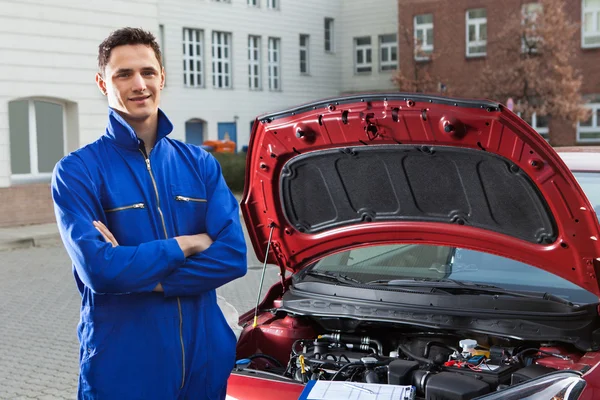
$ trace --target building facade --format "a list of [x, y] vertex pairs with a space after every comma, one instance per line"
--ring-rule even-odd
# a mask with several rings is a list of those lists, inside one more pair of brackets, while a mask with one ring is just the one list
[[[509, 19], [540, 6], [533, 0], [505, 0], [501, 1], [485, 0], [398, 0], [400, 70], [409, 71], [423, 67], [432, 75], [440, 78], [439, 87], [441, 93], [448, 92], [467, 97], [482, 98], [482, 88], [478, 78], [486, 62], [494, 62], [493, 57], [497, 55], [497, 38]], [[571, 63], [583, 78], [581, 93], [592, 113], [589, 120], [580, 122], [575, 125], [549, 117], [543, 118], [534, 116], [529, 123], [555, 146], [600, 144], [600, 0], [563, 0], [567, 16], [571, 22], [578, 25], [578, 34], [565, 38], [575, 52]], [[411, 34], [410, 41], [402, 39], [403, 33]], [[420, 44], [418, 51], [414, 51], [413, 40]], [[508, 99], [493, 99], [505, 103]]]
[[209, 140], [228, 139], [235, 141], [239, 151], [248, 143], [252, 123], [257, 115], [321, 98], [352, 92], [393, 90], [392, 77], [398, 62], [396, 36], [398, 17], [396, 0], [375, 0], [368, 6], [357, 0], [324, 1], [320, 0], [110, 0], [87, 2], [72, 0], [0, 0], [0, 68], [2, 75], [0, 82], [0, 226], [6, 226], [50, 222], [54, 220], [49, 188], [50, 176], [55, 163], [66, 154], [97, 139], [104, 131], [107, 114], [106, 100], [95, 86], [98, 44], [112, 31], [124, 26], [141, 27], [154, 33], [162, 46], [166, 76], [161, 105], [174, 124], [173, 138], [196, 144]]

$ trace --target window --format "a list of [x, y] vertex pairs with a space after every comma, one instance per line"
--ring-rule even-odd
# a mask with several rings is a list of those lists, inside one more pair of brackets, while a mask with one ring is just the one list
[[[497, 255], [462, 248], [433, 245], [415, 244], [392, 244], [388, 245], [372, 245], [367, 247], [353, 248], [322, 258], [308, 270], [331, 274], [333, 277], [343, 275], [358, 281], [363, 285], [368, 285], [375, 281], [394, 281], [391, 285], [409, 285], [415, 290], [415, 285], [421, 284], [425, 287], [433, 281], [445, 281], [449, 284], [458, 283], [457, 287], [464, 289], [460, 282], [473, 283], [496, 286], [508, 290], [542, 292], [549, 292], [576, 303], [595, 304], [598, 300], [597, 296], [563, 278], [539, 268], [514, 260]], [[323, 279], [315, 276], [299, 275], [297, 282], [307, 279]], [[321, 282], [332, 282], [332, 278], [328, 277]]]
[[204, 52], [203, 39], [203, 30], [184, 28], [183, 31], [183, 60], [184, 82], [184, 86], [189, 87], [204, 87], [203, 59]]
[[259, 7], [259, 0], [247, 0], [247, 5], [253, 7]]
[[231, 79], [231, 34], [222, 32], [213, 32], [212, 37], [212, 49], [213, 87], [218, 88], [232, 88]]
[[370, 73], [372, 70], [372, 58], [371, 37], [360, 37], [354, 39], [355, 49], [355, 73]]
[[582, 0], [582, 47], [586, 48], [589, 47], [600, 47], [600, 0]]
[[577, 140], [583, 142], [600, 141], [600, 103], [593, 103], [586, 106], [591, 110], [591, 114], [588, 119], [584, 121], [579, 121], [577, 129]]
[[19, 100], [9, 102], [9, 127], [11, 167], [13, 178], [22, 179], [33, 178], [50, 178], [55, 165], [66, 153], [65, 106], [57, 102], [34, 100]]
[[248, 36], [248, 60], [249, 82], [249, 88], [252, 90], [259, 90], [262, 88], [261, 75], [261, 54], [260, 50], [261, 38], [258, 36]]
[[305, 75], [309, 74], [309, 35], [304, 34], [300, 34], [299, 41], [299, 47], [300, 69], [300, 73]]
[[334, 52], [334, 18], [325, 18], [324, 23], [324, 47], [326, 52]]
[[280, 77], [280, 46], [281, 40], [278, 38], [274, 38], [270, 37], [268, 43], [268, 63], [269, 85], [269, 90], [274, 91], [281, 90]]
[[549, 140], [549, 116], [539, 116], [535, 113], [532, 114], [531, 120], [525, 119], [525, 121], [539, 133], [544, 139]]
[[267, 8], [272, 9], [279, 9], [279, 0], [267, 0]]
[[396, 34], [379, 35], [380, 71], [396, 70], [397, 68], [398, 55], [397, 52], [397, 38]]
[[538, 44], [541, 38], [536, 35], [536, 22], [538, 17], [543, 11], [543, 6], [539, 3], [528, 3], [522, 5], [522, 11], [521, 15], [522, 19], [523, 34], [522, 41], [522, 53], [536, 53], [538, 50]]
[[414, 16], [414, 54], [415, 60], [428, 60], [433, 52], [434, 47], [433, 38], [433, 14], [425, 14], [421, 15]]
[[485, 56], [487, 49], [487, 14], [485, 9], [473, 9], [467, 11], [466, 16], [467, 39], [466, 48], [466, 57], [472, 57]]

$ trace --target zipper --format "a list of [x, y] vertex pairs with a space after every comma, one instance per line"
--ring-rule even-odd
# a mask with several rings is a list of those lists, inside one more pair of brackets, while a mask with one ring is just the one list
[[131, 209], [143, 209], [145, 208], [145, 204], [143, 203], [136, 203], [136, 204], [120, 207], [109, 209], [105, 209], [104, 212], [107, 213], [115, 212], [120, 211]]
[[[150, 162], [149, 158], [144, 151], [140, 148], [139, 150], [144, 157], [149, 174], [154, 188], [157, 201], [157, 207], [162, 223], [165, 239], [168, 239], [168, 233], [167, 235], [166, 225], [162, 211], [160, 207], [160, 201], [159, 194], [156, 182], [152, 171]], [[181, 390], [184, 386], [185, 382], [185, 349], [183, 337], [183, 320], [181, 302], [179, 297], [177, 297], [178, 308], [179, 316], [180, 339], [182, 355], [182, 380], [180, 388]]]
[[179, 201], [190, 202], [194, 202], [205, 203], [208, 201], [205, 199], [193, 198], [177, 195], [176, 197], [175, 195], [175, 200]]

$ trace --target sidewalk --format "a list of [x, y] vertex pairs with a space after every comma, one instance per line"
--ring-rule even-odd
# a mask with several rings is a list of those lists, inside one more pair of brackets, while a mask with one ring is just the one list
[[56, 223], [50, 223], [46, 224], [21, 226], [0, 228], [0, 251], [22, 248], [35, 247], [40, 247], [60, 244], [61, 242]]

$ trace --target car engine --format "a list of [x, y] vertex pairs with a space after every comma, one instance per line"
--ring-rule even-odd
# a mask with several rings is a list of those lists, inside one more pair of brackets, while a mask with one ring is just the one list
[[[576, 363], [581, 355], [575, 356], [570, 350], [553, 343], [533, 343], [481, 334], [464, 334], [442, 331], [438, 332], [403, 329], [383, 325], [346, 332], [323, 331], [317, 328], [314, 335], [292, 340], [285, 330], [286, 324], [293, 324], [295, 333], [312, 331], [300, 327], [296, 318], [288, 317], [262, 326], [261, 344], [245, 359], [248, 364], [241, 367], [267, 371], [305, 384], [310, 380], [328, 380], [401, 385], [409, 385], [416, 388], [417, 399], [438, 400], [466, 400], [505, 389], [511, 386], [561, 369], [586, 367]], [[286, 341], [292, 342], [287, 351], [288, 357], [283, 357], [277, 345]], [[272, 351], [263, 351], [259, 350], [268, 348]], [[560, 368], [561, 363], [567, 367]]]

